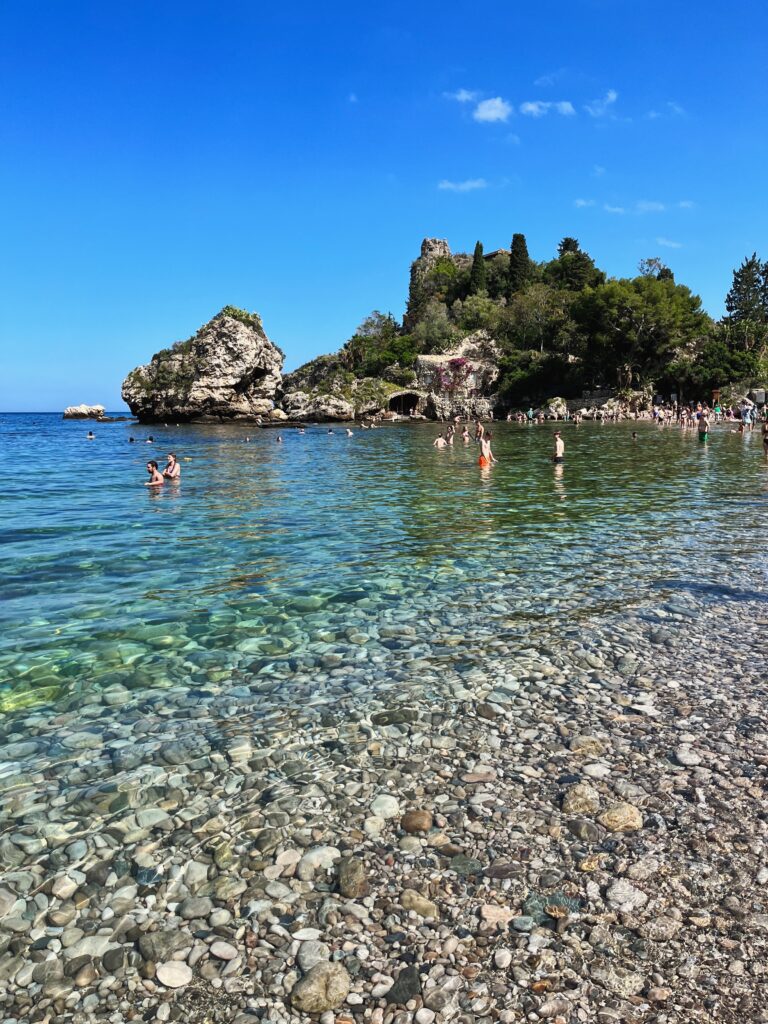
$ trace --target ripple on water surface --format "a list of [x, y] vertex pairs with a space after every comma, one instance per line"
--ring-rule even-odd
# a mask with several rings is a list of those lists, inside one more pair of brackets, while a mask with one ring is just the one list
[[[341, 656], [373, 644], [384, 661], [394, 653], [376, 632], [387, 613], [409, 609], [422, 625], [464, 620], [460, 647], [484, 640], [479, 622], [492, 629], [541, 629], [543, 623], [658, 601], [658, 584], [706, 597], [702, 584], [738, 578], [739, 566], [761, 558], [759, 539], [744, 513], [744, 501], [762, 502], [767, 477], [758, 438], [733, 436], [724, 427], [705, 448], [690, 433], [641, 426], [635, 443], [629, 426], [564, 428], [568, 454], [563, 468], [550, 464], [551, 429], [498, 425], [494, 442], [499, 464], [487, 473], [478, 469], [474, 444], [438, 453], [431, 446], [435, 426], [405, 424], [346, 436], [343, 430], [284, 431], [281, 446], [272, 432], [237, 426], [155, 427], [156, 444], [127, 444], [128, 435], [147, 432], [133, 424], [96, 425], [97, 441], [85, 442], [85, 426], [49, 417], [4, 416], [1, 421], [3, 457], [26, 473], [7, 472], [2, 505], [0, 664], [3, 709], [82, 700], [86, 693], [116, 684], [137, 690], [223, 680], [235, 669], [248, 679], [266, 659]], [[183, 458], [183, 482], [156, 492], [142, 487], [145, 459], [162, 458], [169, 448]]]

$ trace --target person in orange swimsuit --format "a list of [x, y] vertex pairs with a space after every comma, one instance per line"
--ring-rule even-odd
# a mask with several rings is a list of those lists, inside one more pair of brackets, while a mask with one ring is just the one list
[[485, 468], [496, 462], [491, 449], [492, 432], [489, 432], [480, 438], [481, 452], [478, 462], [478, 466]]

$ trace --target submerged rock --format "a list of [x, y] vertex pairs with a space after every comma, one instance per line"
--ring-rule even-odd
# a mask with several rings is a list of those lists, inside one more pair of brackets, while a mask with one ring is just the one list
[[280, 383], [284, 354], [266, 337], [259, 315], [227, 306], [192, 337], [155, 354], [147, 365], [138, 367], [129, 373], [122, 384], [122, 396], [134, 415], [144, 422], [172, 420], [215, 420], [268, 418], [275, 408], [275, 395]]
[[337, 1008], [343, 1003], [349, 993], [350, 981], [348, 973], [341, 964], [328, 962], [318, 962], [295, 986], [291, 995], [292, 1004], [297, 1010], [307, 1013], [320, 1013]]

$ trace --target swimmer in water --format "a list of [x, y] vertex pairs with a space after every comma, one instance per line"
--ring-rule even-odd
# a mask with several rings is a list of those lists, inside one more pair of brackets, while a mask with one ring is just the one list
[[352, 437], [353, 435], [353, 431], [349, 428], [346, 429], [346, 434], [348, 437]]
[[281, 435], [278, 435], [276, 439], [276, 443], [283, 443], [283, 439]]
[[497, 461], [493, 455], [491, 448], [492, 433], [490, 431], [480, 438], [481, 453], [478, 461], [479, 467], [486, 468]]
[[562, 463], [564, 459], [564, 444], [559, 431], [554, 431], [554, 452], [553, 461], [556, 463]]
[[433, 443], [433, 447], [439, 449], [443, 449], [447, 447], [447, 442], [444, 437], [442, 433], [440, 433]]
[[150, 478], [145, 484], [145, 486], [152, 487], [162, 486], [165, 482], [163, 476], [159, 471], [157, 462], [153, 460], [146, 463], [146, 467]]
[[89, 431], [87, 435], [87, 440], [94, 440], [95, 436], [93, 432]]
[[470, 440], [469, 432], [467, 426], [465, 425], [461, 436], [464, 443], [468, 444]]
[[154, 442], [154, 438], [151, 434], [146, 440], [146, 443], [152, 443]]
[[162, 474], [164, 478], [174, 480], [179, 480], [181, 475], [181, 468], [177, 461], [174, 453], [168, 453], [167, 458], [167, 463]]
[[637, 441], [638, 437], [638, 435], [636, 431], [633, 431], [632, 434], [632, 439], [635, 443]]
[[130, 436], [128, 440], [129, 443], [135, 443], [135, 441], [134, 437]]

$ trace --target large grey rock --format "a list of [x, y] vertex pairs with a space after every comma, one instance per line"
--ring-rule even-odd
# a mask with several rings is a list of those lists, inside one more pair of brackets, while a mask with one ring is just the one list
[[284, 354], [266, 336], [259, 317], [231, 307], [226, 307], [186, 342], [179, 342], [153, 356], [150, 362], [131, 371], [122, 383], [122, 398], [141, 421], [254, 419], [260, 416], [268, 417], [275, 407], [275, 393], [280, 384]]
[[328, 394], [324, 395], [313, 394], [300, 390], [285, 393], [282, 400], [282, 408], [291, 420], [345, 421], [354, 419], [356, 410], [354, 405], [343, 397]]

